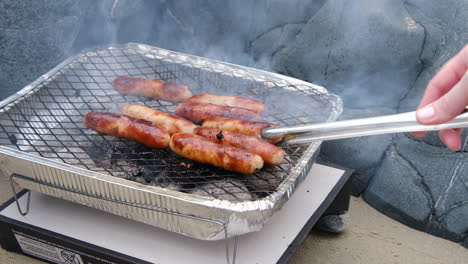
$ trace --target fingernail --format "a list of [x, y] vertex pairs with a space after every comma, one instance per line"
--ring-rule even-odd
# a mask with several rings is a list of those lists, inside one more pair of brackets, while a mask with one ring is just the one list
[[419, 119], [422, 119], [427, 120], [432, 118], [435, 114], [434, 107], [432, 105], [428, 105], [417, 111], [417, 115]]

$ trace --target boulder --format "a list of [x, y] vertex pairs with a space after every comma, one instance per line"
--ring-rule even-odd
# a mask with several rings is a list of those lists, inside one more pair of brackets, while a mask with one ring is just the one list
[[424, 42], [424, 29], [409, 16], [403, 3], [399, 1], [377, 1], [371, 0], [361, 1], [329, 0], [324, 5], [305, 25], [299, 34], [280, 51], [276, 53], [273, 59], [273, 69], [282, 73], [322, 85], [343, 97], [345, 106], [354, 108], [373, 107], [387, 107], [396, 108], [414, 82], [422, 66], [419, 56]]
[[[378, 136], [359, 137], [348, 139], [335, 140], [327, 141], [322, 144], [320, 155], [320, 159], [347, 167], [356, 169], [351, 179], [352, 183], [352, 191], [353, 195], [358, 196], [364, 191], [374, 174], [376, 169], [380, 165], [385, 152], [392, 141], [393, 135], [376, 135]], [[339, 120], [346, 120], [371, 117], [377, 116], [394, 114], [396, 112], [389, 108], [380, 108], [358, 109], [345, 108]]]
[[440, 236], [461, 243], [468, 228], [467, 218], [468, 214], [467, 198], [468, 194], [468, 166], [464, 166], [468, 159], [466, 152], [453, 152], [445, 148], [428, 144], [422, 141], [416, 141], [408, 135], [399, 135], [386, 153], [382, 163], [363, 195], [364, 200], [377, 209], [393, 218], [414, 228]]
[[80, 5], [75, 1], [68, 0], [50, 1], [26, 1], [4, 0], [0, 4], [0, 100], [14, 93], [58, 64], [67, 57], [71, 55], [71, 48], [75, 41], [80, 23]]

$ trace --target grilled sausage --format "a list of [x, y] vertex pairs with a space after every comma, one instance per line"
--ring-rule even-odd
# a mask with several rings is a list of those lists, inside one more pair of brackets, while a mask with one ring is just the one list
[[232, 96], [222, 96], [211, 94], [198, 94], [189, 98], [185, 103], [197, 103], [212, 104], [224, 106], [237, 107], [247, 109], [257, 113], [261, 113], [265, 111], [265, 105], [261, 102], [254, 99], [242, 97]]
[[184, 157], [201, 163], [208, 164], [223, 168], [227, 170], [245, 174], [251, 174], [262, 168], [264, 163], [261, 157], [257, 155], [241, 149], [232, 146], [215, 143], [203, 137], [196, 135], [179, 133], [172, 136], [170, 143], [170, 148], [179, 155]]
[[127, 138], [141, 143], [150, 148], [156, 148], [160, 149], [165, 148], [169, 145], [170, 138], [169, 134], [165, 130], [158, 127], [154, 124], [146, 120], [138, 119], [123, 115], [110, 113], [92, 112], [87, 112], [84, 121], [85, 126], [98, 132], [121, 138]]
[[178, 133], [188, 133], [193, 134], [193, 132], [196, 127], [196, 125], [189, 121], [183, 118], [179, 117], [163, 112], [142, 105], [132, 104], [122, 106], [121, 113], [135, 118], [148, 120], [149, 121], [164, 129], [171, 135]]
[[261, 156], [265, 163], [272, 165], [277, 165], [281, 164], [284, 157], [284, 152], [281, 148], [274, 145], [262, 139], [255, 137], [227, 131], [223, 131], [215, 128], [210, 128], [203, 127], [195, 129], [195, 134], [207, 138], [216, 143], [231, 145]]
[[[254, 136], [261, 138], [262, 136], [262, 130], [267, 128], [278, 127], [278, 125], [270, 123], [264, 122], [251, 122], [228, 118], [217, 117], [205, 120], [202, 124], [202, 127], [216, 128], [224, 131], [228, 131]], [[276, 144], [282, 140], [285, 137], [281, 135], [279, 136], [264, 138], [264, 139], [273, 144]]]
[[115, 90], [124, 95], [140, 96], [149, 98], [162, 100], [172, 102], [182, 102], [192, 96], [191, 92], [186, 86], [173, 82], [168, 82], [138, 78], [121, 76], [116, 78], [113, 82], [113, 86]]
[[177, 107], [175, 111], [176, 115], [190, 120], [195, 123], [199, 123], [207, 119], [213, 118], [218, 116], [221, 117], [226, 117], [250, 121], [260, 121], [261, 117], [256, 113], [246, 109], [236, 107], [222, 106], [210, 104], [185, 103]]

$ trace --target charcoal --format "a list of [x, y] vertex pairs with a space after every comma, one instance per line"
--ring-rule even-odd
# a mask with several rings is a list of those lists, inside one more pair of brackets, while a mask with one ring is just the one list
[[254, 196], [246, 187], [241, 181], [230, 178], [226, 178], [226, 179], [214, 181], [209, 183], [193, 189], [190, 193], [203, 196], [210, 196], [222, 200], [250, 200], [254, 199]]
[[277, 188], [284, 180], [292, 168], [292, 165], [289, 161], [290, 157], [286, 153], [283, 163], [277, 166], [271, 167], [271, 166], [266, 170], [262, 170], [257, 173], [244, 176], [244, 180], [248, 188], [252, 190], [256, 193], [264, 193], [265, 196], [275, 191]]

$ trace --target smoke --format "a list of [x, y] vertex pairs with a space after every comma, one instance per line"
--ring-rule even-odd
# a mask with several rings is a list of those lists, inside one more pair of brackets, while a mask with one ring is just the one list
[[85, 48], [107, 45], [113, 43], [137, 42], [171, 50], [261, 69], [271, 70], [271, 56], [258, 56], [254, 58], [251, 43], [259, 36], [276, 26], [292, 23], [303, 23], [322, 6], [325, 0], [313, 1], [292, 0], [287, 2], [279, 0], [270, 0], [252, 1], [248, 0], [230, 1], [224, 1], [180, 0], [176, 1], [128, 0], [104, 0], [100, 1], [82, 0], [83, 17], [81, 29], [74, 46], [74, 51], [77, 52]]
[[303, 26], [301, 31], [291, 43], [275, 55], [273, 68], [278, 71], [305, 80], [322, 85], [341, 96], [344, 100], [345, 106], [354, 108], [385, 107], [395, 108], [415, 81], [422, 67], [420, 56], [425, 36], [424, 29], [412, 19], [401, 1], [382, 0], [378, 1], [366, 0], [360, 1], [330, 0]]
[[[411, 18], [402, 2], [389, 0], [371, 1], [324, 0], [316, 1], [293, 0], [289, 1], [273, 0], [206, 1], [198, 0], [179, 0], [175, 1], [153, 0], [82, 0], [73, 5], [74, 14], [78, 14], [78, 35], [68, 42], [73, 43], [71, 53], [76, 53], [84, 49], [118, 43], [137, 42], [171, 50], [265, 70], [278, 72], [322, 85], [343, 97], [346, 106], [355, 107], [381, 106], [396, 107], [421, 70], [420, 51], [424, 41], [424, 29]], [[71, 12], [54, 10], [54, 14], [66, 14]]]

